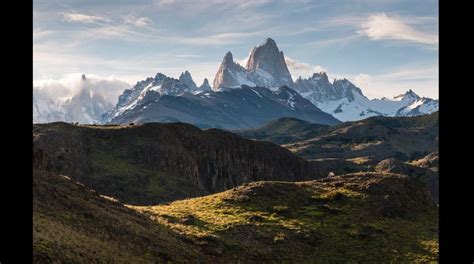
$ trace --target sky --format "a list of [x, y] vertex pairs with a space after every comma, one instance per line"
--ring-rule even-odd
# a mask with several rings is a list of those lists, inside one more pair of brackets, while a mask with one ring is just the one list
[[325, 71], [331, 80], [335, 78], [346, 78], [355, 83], [369, 98], [392, 97], [411, 89], [420, 95], [438, 99], [438, 1], [426, 0], [326, 0], [319, 1], [299, 0], [131, 0], [33, 0], [33, 75], [34, 85], [63, 84], [49, 89], [60, 89], [83, 74], [121, 84], [111, 96], [118, 96], [124, 84], [132, 85], [147, 77], [153, 77], [158, 71], [176, 78], [187, 69], [199, 86], [205, 77], [212, 83], [216, 72], [226, 52], [231, 51], [236, 61], [243, 65], [253, 47], [265, 41], [267, 37], [273, 38], [284, 55], [293, 79], [309, 77], [315, 72]]

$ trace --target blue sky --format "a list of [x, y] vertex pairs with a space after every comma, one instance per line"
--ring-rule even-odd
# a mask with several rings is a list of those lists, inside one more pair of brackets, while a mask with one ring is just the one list
[[82, 73], [123, 80], [132, 84], [159, 71], [176, 78], [185, 70], [189, 70], [198, 85], [207, 77], [211, 83], [226, 51], [232, 51], [235, 60], [243, 63], [252, 47], [261, 43], [268, 37], [273, 38], [284, 53], [293, 78], [310, 76], [313, 72], [326, 71], [331, 79], [345, 77], [354, 82], [371, 98], [396, 95], [411, 89], [423, 96], [438, 98], [438, 1], [366, 0], [333, 0], [319, 1], [297, 0], [212, 0], [202, 1], [180, 0], [139, 0], [135, 1], [113, 0], [84, 0], [80, 1], [50, 0], [34, 0], [33, 21], [33, 77], [35, 81], [62, 79]]

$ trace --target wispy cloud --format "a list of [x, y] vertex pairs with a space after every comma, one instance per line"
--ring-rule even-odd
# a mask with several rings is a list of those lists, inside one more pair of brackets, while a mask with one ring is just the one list
[[77, 13], [64, 13], [63, 15], [63, 19], [68, 22], [76, 22], [87, 23], [106, 22], [110, 22], [112, 21], [108, 19], [103, 17], [89, 15]]
[[391, 17], [383, 13], [371, 15], [367, 21], [361, 23], [361, 30], [357, 32], [374, 40], [393, 40], [425, 44], [430, 45], [438, 45], [438, 35], [435, 33], [418, 30], [412, 26], [404, 22], [404, 19], [395, 17]]
[[438, 98], [438, 76], [439, 70], [437, 64], [420, 64], [418, 65], [407, 65], [387, 71], [378, 73], [368, 73], [352, 74], [338, 73], [330, 74], [337, 78], [347, 78], [363, 90], [364, 94], [370, 98], [392, 97], [405, 92], [410, 89], [423, 96], [427, 96], [433, 98]]
[[48, 37], [55, 33], [55, 31], [51, 30], [45, 30], [37, 28], [34, 28], [33, 31], [33, 41], [35, 42]]
[[[34, 81], [33, 86], [34, 92], [38, 92], [46, 96], [56, 102], [63, 102], [76, 94], [79, 90], [83, 88], [83, 81], [81, 77], [82, 73], [73, 73], [71, 74], [67, 74], [58, 79], [46, 79]], [[132, 86], [128, 83], [111, 76], [106, 77], [93, 74], [87, 74], [87, 86], [90, 90], [92, 94], [98, 94], [104, 97], [110, 104], [115, 105], [118, 99], [118, 97], [124, 90]]]
[[179, 54], [175, 55], [175, 57], [180, 58], [199, 58], [203, 57], [201, 55], [193, 54]]
[[346, 36], [329, 38], [328, 38], [312, 41], [305, 43], [305, 45], [307, 45], [311, 46], [315, 48], [334, 47], [335, 46], [344, 46], [358, 39], [360, 39], [360, 35], [350, 35]]
[[300, 76], [304, 78], [310, 76], [314, 73], [322, 72], [326, 72], [326, 69], [325, 69], [319, 65], [311, 65], [311, 64], [298, 61], [289, 57], [285, 57], [285, 61], [292, 75], [293, 79], [295, 79]]
[[126, 16], [122, 19], [125, 24], [129, 24], [134, 26], [137, 27], [146, 27], [151, 25], [152, 24], [153, 24], [152, 20], [147, 17], [140, 17], [130, 16]]
[[356, 75], [353, 80], [354, 84], [359, 87], [361, 88], [365, 88], [369, 87], [369, 85], [370, 75], [368, 74], [362, 73], [357, 75]]

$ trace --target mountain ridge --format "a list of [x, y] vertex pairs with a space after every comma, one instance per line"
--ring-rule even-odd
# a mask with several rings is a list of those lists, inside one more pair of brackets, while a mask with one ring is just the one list
[[[73, 179], [92, 187], [103, 194], [114, 197], [131, 204], [150, 204], [177, 199], [182, 199], [226, 190], [244, 183], [257, 180], [306, 180], [324, 177], [329, 173], [329, 169], [316, 163], [309, 162], [285, 149], [270, 142], [258, 142], [246, 139], [232, 133], [216, 129], [202, 130], [192, 125], [181, 123], [148, 123], [143, 125], [127, 126], [110, 125], [106, 126], [78, 126], [65, 123], [35, 124], [33, 130], [33, 152], [44, 157], [44, 166], [57, 173], [67, 175]], [[272, 153], [271, 157], [264, 153]]]
[[[123, 90], [115, 107], [103, 106], [103, 102], [93, 102], [94, 108], [102, 113], [97, 113], [86, 107], [87, 114], [74, 115], [69, 119], [64, 117], [64, 110], [42, 97], [38, 93], [34, 93], [33, 104], [33, 116], [34, 122], [48, 122], [53, 120], [87, 123], [106, 123], [140, 103], [156, 101], [163, 95], [167, 95], [179, 97], [188, 93], [194, 95], [229, 89], [238, 89], [245, 85], [252, 87], [264, 87], [276, 92], [282, 87], [288, 87], [297, 92], [319, 109], [341, 121], [350, 121], [359, 120], [372, 116], [414, 116], [431, 113], [438, 110], [439, 100], [417, 96], [411, 89], [404, 94], [393, 98], [371, 99], [367, 98], [360, 89], [347, 79], [336, 79], [331, 83], [325, 72], [313, 73], [313, 75], [305, 79], [300, 77], [294, 81], [288, 68], [283, 53], [272, 38], [267, 38], [265, 42], [254, 47], [251, 51], [245, 67], [235, 63], [231, 51], [226, 53], [216, 73], [212, 88], [206, 78], [198, 88], [189, 71], [182, 72], [178, 79], [159, 73], [136, 83], [132, 88]], [[179, 110], [167, 108], [171, 113], [166, 118], [157, 120], [152, 119], [148, 121], [185, 121], [172, 114]], [[81, 107], [76, 107], [73, 113], [81, 113]], [[194, 116], [190, 109], [185, 115]], [[86, 106], [89, 102], [83, 102], [81, 106]], [[204, 126], [217, 126], [211, 123]], [[194, 125], [202, 122], [195, 120]], [[179, 115], [184, 113], [175, 113]]]
[[261, 87], [251, 87], [243, 85], [239, 88], [225, 89], [196, 93], [197, 94], [185, 93], [179, 96], [160, 95], [151, 91], [151, 95], [149, 100], [136, 99], [124, 107], [118, 109], [108, 115], [107, 123], [123, 124], [134, 123], [179, 121], [197, 125], [201, 127], [214, 127], [226, 129], [237, 129], [257, 127], [275, 118], [288, 116], [318, 123], [330, 125], [340, 123], [337, 119], [315, 107], [312, 103], [300, 96], [296, 91], [284, 86], [274, 91]]

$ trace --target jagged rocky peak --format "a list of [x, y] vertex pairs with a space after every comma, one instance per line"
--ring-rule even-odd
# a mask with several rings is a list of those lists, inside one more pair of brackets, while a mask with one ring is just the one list
[[229, 50], [225, 55], [223, 61], [222, 60], [222, 65], [230, 66], [235, 63], [233, 61], [233, 56], [231, 52]]
[[344, 79], [334, 79], [333, 86], [334, 89], [338, 90], [338, 91], [342, 96], [343, 97], [349, 98], [350, 100], [354, 100], [354, 93], [364, 96], [361, 90], [361, 89], [356, 86], [346, 78], [342, 78]]
[[268, 37], [264, 43], [253, 48], [251, 53], [247, 62], [246, 69], [249, 71], [255, 71], [262, 70], [271, 75], [280, 85], [286, 85], [292, 87], [293, 83], [292, 79], [286, 64], [284, 57], [283, 52], [279, 50], [274, 40]]
[[210, 91], [212, 89], [209, 83], [207, 78], [205, 78], [201, 86], [199, 86], [198, 90], [201, 91]]
[[213, 90], [219, 90], [223, 87], [240, 87], [241, 84], [247, 84], [241, 81], [246, 79], [246, 72], [244, 68], [234, 62], [232, 52], [228, 51], [225, 56], [215, 76], [213, 84]]
[[278, 47], [273, 39], [267, 38], [264, 43], [253, 48], [251, 52], [245, 68], [233, 61], [233, 57], [231, 52], [227, 52], [215, 77], [213, 84], [213, 89], [218, 90], [223, 87], [234, 88], [238, 88], [242, 85], [266, 87], [274, 90], [283, 85], [293, 87], [293, 81], [290, 73], [287, 67], [284, 57], [283, 52], [279, 51]]
[[294, 89], [299, 92], [305, 94], [311, 93], [315, 93], [313, 98], [318, 98], [324, 100], [329, 97], [327, 96], [333, 92], [332, 84], [331, 84], [326, 73], [324, 72], [318, 72], [320, 73], [315, 73], [310, 77], [306, 79], [301, 78], [301, 77], [296, 80], [294, 84]]
[[189, 88], [193, 90], [197, 89], [197, 87], [193, 79], [192, 78], [191, 74], [186, 70], [185, 72], [181, 73], [180, 78], [179, 76], [179, 81], [183, 83], [189, 87]]
[[[165, 79], [170, 78], [164, 74], [160, 73], [157, 73], [153, 79], [153, 83], [152, 86], [154, 86], [161, 85]], [[149, 78], [146, 79], [149, 80]]]
[[397, 95], [399, 96], [394, 97], [394, 99], [405, 100], [416, 100], [420, 99], [420, 96], [415, 93], [415, 92], [410, 89], [408, 91], [403, 94]]
[[322, 71], [318, 73], [313, 73], [313, 76], [312, 74], [311, 79], [316, 80], [324, 79], [328, 80], [328, 76], [327, 76], [326, 72]]

